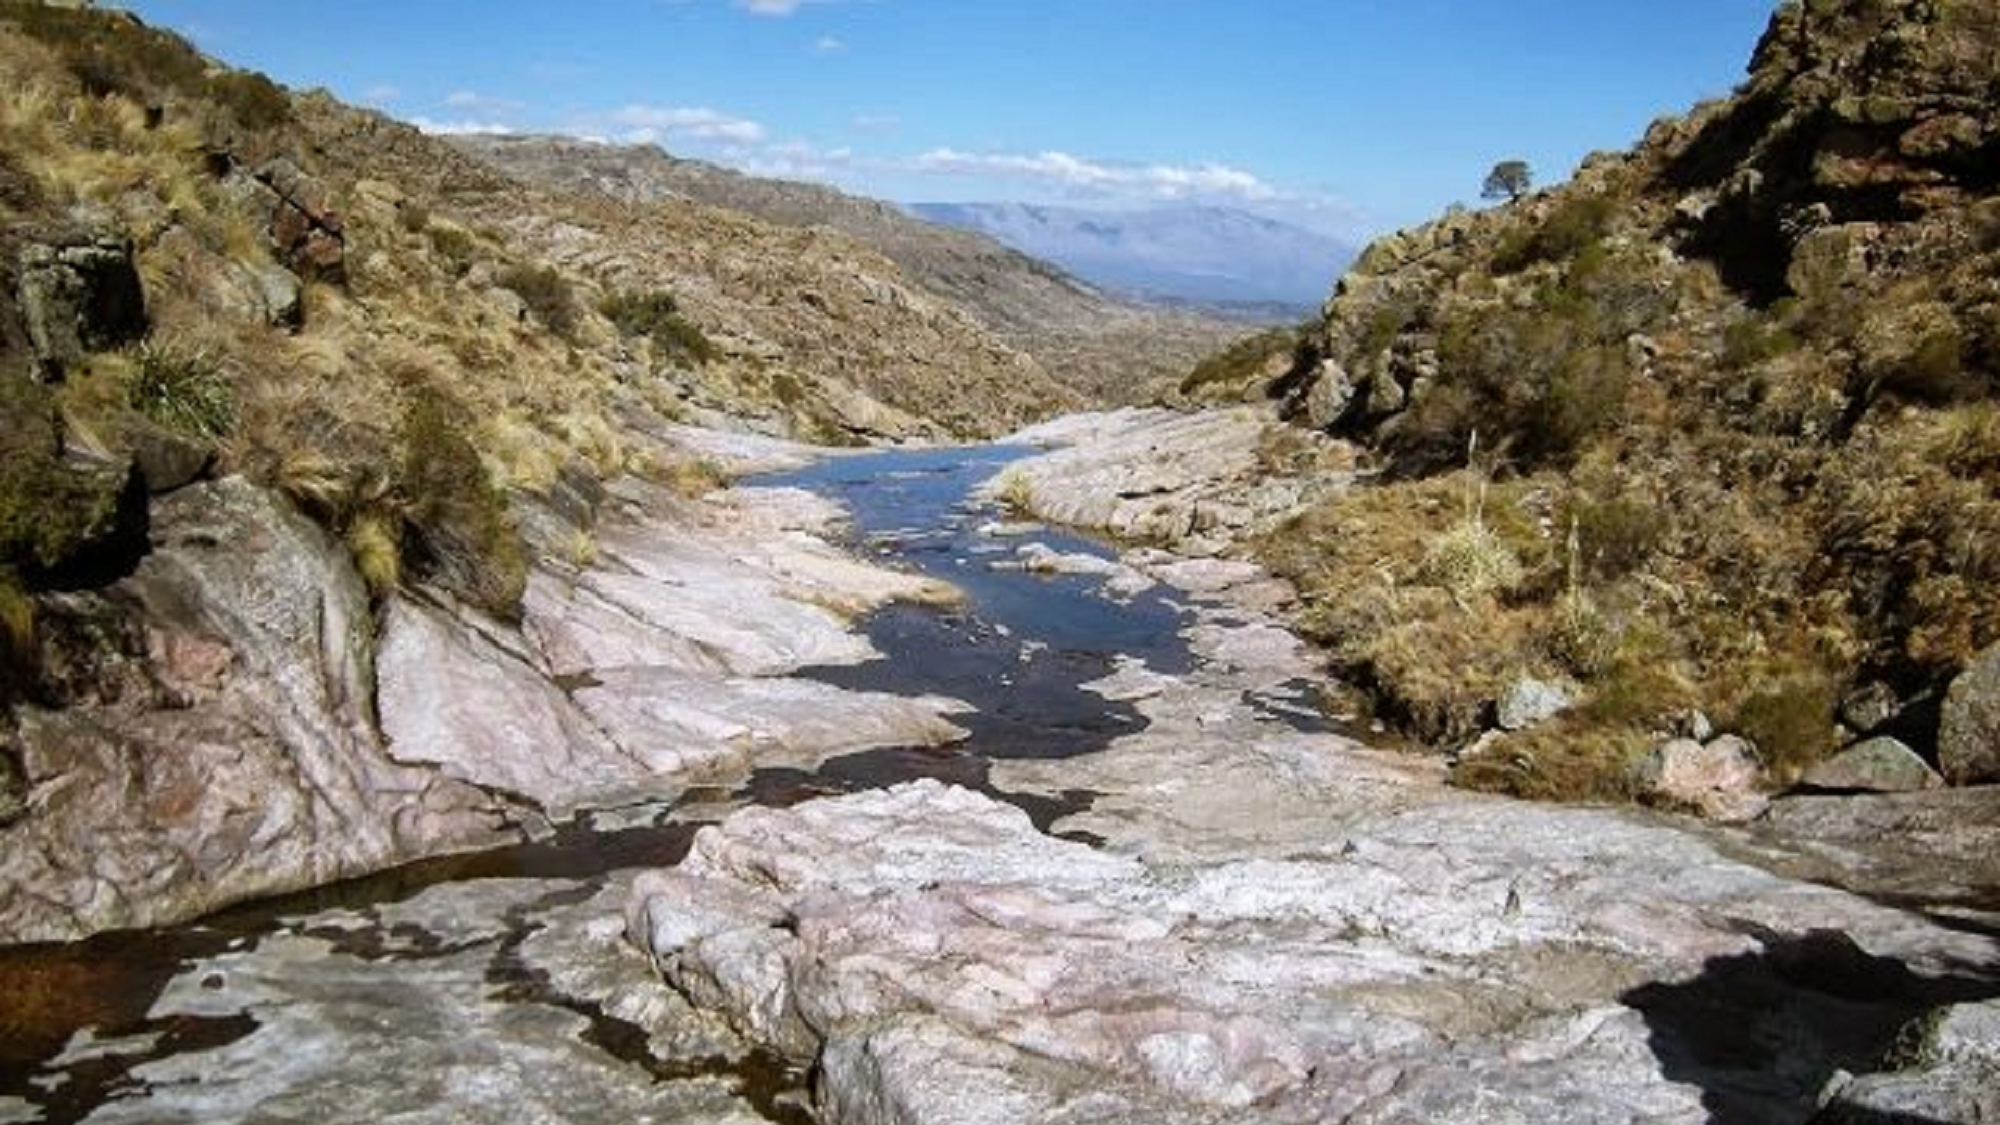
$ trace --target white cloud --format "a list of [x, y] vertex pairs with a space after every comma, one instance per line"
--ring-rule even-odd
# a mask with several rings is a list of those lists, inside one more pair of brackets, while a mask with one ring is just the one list
[[830, 35], [825, 35], [818, 38], [814, 44], [814, 50], [823, 53], [832, 53], [844, 51], [847, 45], [844, 41], [837, 37]]
[[822, 148], [809, 142], [793, 140], [747, 148], [734, 149], [725, 154], [725, 161], [733, 167], [750, 174], [772, 178], [802, 180], [833, 180], [854, 166], [856, 157], [852, 149], [846, 147]]
[[925, 153], [914, 159], [915, 170], [931, 174], [1001, 176], [1052, 183], [1079, 193], [1101, 195], [1133, 194], [1165, 199], [1223, 196], [1248, 201], [1266, 201], [1276, 198], [1279, 192], [1252, 173], [1214, 162], [1191, 165], [1132, 165], [1097, 161], [1058, 151], [1023, 154], [1001, 153], [969, 153], [942, 147]]
[[447, 93], [443, 103], [452, 109], [484, 113], [506, 113], [518, 111], [525, 108], [524, 103], [509, 99], [491, 97], [468, 90], [460, 90]]
[[419, 115], [409, 118], [409, 123], [424, 133], [436, 135], [507, 135], [516, 131], [513, 127], [499, 122], [472, 120], [446, 121], [436, 120]]
[[390, 104], [400, 99], [402, 95], [400, 88], [389, 84], [377, 84], [369, 87], [361, 92], [361, 101], [365, 104], [379, 106]]
[[873, 132], [892, 132], [901, 127], [902, 120], [898, 115], [885, 113], [860, 113], [851, 118], [851, 125], [856, 129]]
[[736, 6], [754, 15], [780, 18], [790, 16], [796, 12], [805, 0], [735, 0]]
[[760, 123], [704, 107], [663, 107], [633, 104], [617, 109], [609, 117], [610, 122], [624, 130], [621, 138], [630, 143], [653, 143], [672, 138], [746, 145], [760, 144], [767, 136], [767, 131]]

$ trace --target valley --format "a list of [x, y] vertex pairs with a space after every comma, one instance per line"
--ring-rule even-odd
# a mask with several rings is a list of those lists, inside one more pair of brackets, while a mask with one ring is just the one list
[[[644, 140], [487, 128], [446, 135], [214, 60], [177, 32], [107, 7], [0, 0], [0, 1122], [1310, 1123], [1484, 1122], [1955, 1125], [2000, 1117], [2000, 182], [1999, 22], [1976, 3], [1834, 0], [1779, 5], [1736, 92], [1654, 123], [1631, 151], [1590, 156], [1570, 180], [1378, 238], [1351, 261], [1334, 238], [1170, 194], [1231, 169], [990, 156], [985, 163], [1172, 190], [1118, 222], [1061, 204], [905, 206], [733, 170]], [[709, 4], [669, 14], [683, 25], [885, 15]], [[640, 114], [752, 151], [765, 127], [687, 108]], [[1030, 257], [1090, 224], [1123, 264]], [[1318, 284], [1299, 322], [1253, 320]]]

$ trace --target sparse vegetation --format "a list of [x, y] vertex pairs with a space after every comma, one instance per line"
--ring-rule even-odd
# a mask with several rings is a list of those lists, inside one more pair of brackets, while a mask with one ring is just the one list
[[214, 359], [199, 351], [146, 342], [135, 348], [128, 394], [129, 406], [164, 426], [200, 440], [217, 440], [228, 434], [235, 422], [235, 402], [233, 386]]
[[1249, 334], [1203, 360], [1181, 380], [1178, 388], [1180, 395], [1199, 400], [1217, 391], [1234, 398], [1247, 397], [1245, 392], [1264, 390], [1251, 384], [1261, 381], [1267, 383], [1284, 374], [1305, 344], [1306, 334], [1302, 327], [1280, 327]]
[[1033, 515], [1033, 489], [1024, 473], [1016, 469], [1010, 468], [1003, 471], [995, 483], [994, 492], [995, 499], [1004, 511], [1019, 518]]
[[526, 580], [527, 561], [524, 548], [502, 497], [489, 478], [477, 452], [466, 437], [466, 424], [436, 392], [418, 387], [404, 413], [400, 434], [402, 456], [398, 477], [406, 526], [407, 557], [421, 572], [478, 607], [507, 618], [517, 613]]
[[568, 337], [575, 330], [578, 312], [573, 288], [555, 267], [517, 264], [503, 269], [495, 278], [497, 285], [518, 295], [529, 311], [545, 328], [559, 336]]
[[678, 303], [670, 293], [654, 291], [643, 293], [620, 293], [607, 297], [600, 305], [600, 312], [626, 336], [647, 338], [652, 341], [657, 354], [669, 360], [704, 365], [718, 358], [719, 352], [703, 333], [681, 315]]

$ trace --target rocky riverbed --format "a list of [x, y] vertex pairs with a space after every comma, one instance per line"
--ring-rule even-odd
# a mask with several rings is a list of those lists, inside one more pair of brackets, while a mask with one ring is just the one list
[[[801, 465], [795, 449], [685, 432], [674, 440], [745, 469], [793, 471], [696, 502], [641, 488], [611, 495], [593, 561], [535, 575], [522, 631], [482, 627], [449, 605], [392, 605], [381, 653], [381, 718], [398, 767], [456, 787], [541, 837], [170, 927], [18, 951], [0, 962], [13, 993], [0, 1077], [4, 1121], [1522, 1121], [1978, 1121], [2000, 1114], [2000, 957], [1993, 805], [1984, 791], [1791, 802], [1744, 829], [1634, 811], [1529, 805], [1447, 789], [1442, 766], [1327, 718], [1318, 660], [1284, 627], [1291, 591], [1229, 553], [1230, 536], [1282, 510], [1287, 497], [1242, 498], [1267, 418], [1247, 411], [1188, 418], [1140, 413], [1077, 419], [1023, 437], [1064, 447], [1027, 461], [1004, 449], [892, 453]], [[1176, 548], [1115, 551], [997, 510], [1017, 479], [1076, 522], [1133, 531], [1172, 526]], [[1901, 850], [1869, 836], [1908, 827]], [[845, 507], [849, 549], [831, 545]], [[1181, 476], [1146, 473], [1164, 455]]]

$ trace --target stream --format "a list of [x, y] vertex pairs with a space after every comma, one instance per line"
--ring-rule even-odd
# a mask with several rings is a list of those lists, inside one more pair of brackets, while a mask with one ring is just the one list
[[[1130, 658], [1167, 673], [1188, 667], [1183, 610], [1156, 592], [1112, 601], [1093, 577], [1032, 575], [1007, 563], [1023, 539], [994, 533], [998, 513], [969, 499], [974, 489], [1025, 450], [984, 447], [841, 457], [748, 484], [811, 489], [848, 507], [855, 549], [957, 584], [967, 599], [953, 608], [890, 606], [863, 623], [885, 660], [800, 674], [854, 689], [954, 696], [977, 709], [958, 718], [971, 737], [947, 749], [884, 749], [830, 759], [815, 769], [757, 769], [735, 788], [701, 787], [670, 804], [593, 812], [535, 842], [414, 864], [366, 878], [246, 905], [181, 926], [0, 952], [0, 1122], [611, 1120], [807, 1122], [805, 1076], [737, 1043], [720, 1026], [669, 997], [617, 929], [625, 884], [635, 871], [677, 863], [697, 829], [746, 804], [782, 805], [924, 777], [939, 778], [1017, 804], [1043, 828], [1090, 803], [1087, 791], [1051, 797], [1002, 793], [988, 779], [991, 760], [1083, 755], [1145, 724], [1137, 711], [1081, 689]], [[1031, 538], [1065, 554], [1110, 555], [1100, 543], [1041, 528]]]

